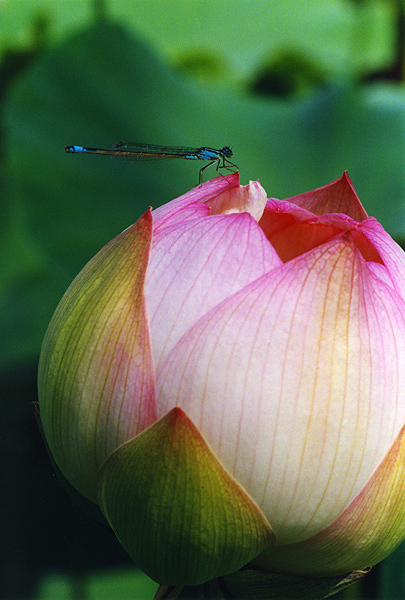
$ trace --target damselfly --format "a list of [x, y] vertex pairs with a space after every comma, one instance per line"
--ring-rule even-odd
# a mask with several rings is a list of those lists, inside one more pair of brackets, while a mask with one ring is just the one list
[[219, 173], [220, 168], [232, 171], [238, 167], [227, 159], [233, 158], [233, 152], [227, 145], [220, 149], [215, 149], [207, 147], [194, 148], [190, 147], [183, 147], [163, 146], [147, 144], [119, 142], [109, 149], [92, 148], [74, 145], [65, 147], [65, 151], [71, 153], [86, 153], [104, 155], [114, 157], [120, 157], [136, 161], [175, 158], [190, 160], [200, 160], [211, 161], [199, 170], [199, 184], [202, 183], [203, 172], [209, 167], [216, 164], [216, 171]]

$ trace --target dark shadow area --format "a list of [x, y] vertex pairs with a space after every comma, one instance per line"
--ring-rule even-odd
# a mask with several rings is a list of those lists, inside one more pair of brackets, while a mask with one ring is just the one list
[[4, 600], [20, 600], [32, 598], [41, 577], [51, 571], [70, 575], [72, 582], [72, 591], [81, 589], [82, 583], [88, 572], [113, 568], [132, 564], [113, 534], [78, 509], [64, 490], [53, 470], [34, 416], [33, 403], [36, 399], [36, 364], [1, 377], [3, 415], [1, 421], [1, 479], [3, 483], [1, 556], [0, 561], [0, 597]]

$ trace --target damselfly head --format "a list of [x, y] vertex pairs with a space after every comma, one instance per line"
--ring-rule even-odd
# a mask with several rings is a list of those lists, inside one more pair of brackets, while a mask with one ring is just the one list
[[233, 153], [230, 147], [226, 146], [222, 148], [221, 153], [224, 156], [229, 158], [233, 157]]

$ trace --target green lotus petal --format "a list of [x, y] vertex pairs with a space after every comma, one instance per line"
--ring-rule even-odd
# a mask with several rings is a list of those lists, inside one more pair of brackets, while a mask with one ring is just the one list
[[270, 525], [254, 502], [218, 461], [195, 426], [180, 408], [176, 408], [140, 435], [119, 447], [106, 461], [99, 476], [99, 503], [107, 519], [122, 544], [137, 565], [154, 580], [162, 584], [196, 585], [238, 569], [275, 541]]
[[48, 328], [42, 349], [39, 367], [38, 386], [41, 421], [50, 452], [65, 478], [83, 495], [96, 503], [95, 481], [99, 470], [107, 457], [125, 441], [131, 438], [157, 420], [154, 396], [154, 373], [143, 289], [152, 232], [152, 215], [148, 210], [136, 223], [111, 241], [82, 269], [61, 300]]

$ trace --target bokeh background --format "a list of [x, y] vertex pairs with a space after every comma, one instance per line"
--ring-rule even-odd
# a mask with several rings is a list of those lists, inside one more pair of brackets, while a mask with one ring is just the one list
[[[75, 507], [54, 475], [35, 422], [31, 403], [36, 400], [36, 371], [41, 342], [52, 313], [70, 281], [103, 244], [134, 222], [149, 205], [156, 207], [189, 190], [198, 180], [198, 165], [187, 161], [137, 164], [97, 157], [64, 154], [64, 146], [71, 144], [108, 147], [118, 140], [189, 146], [232, 147], [243, 184], [258, 177], [270, 196], [284, 198], [327, 184], [347, 170], [368, 213], [376, 216], [399, 243], [405, 243], [405, 103], [404, 76], [405, 0], [0, 0], [0, 373], [2, 401], [1, 432], [1, 517], [0, 598], [4, 600], [145, 600], [153, 598], [157, 585], [135, 569], [112, 535]], [[396, 600], [405, 598], [405, 548], [404, 544], [361, 583], [350, 589], [344, 598]]]

